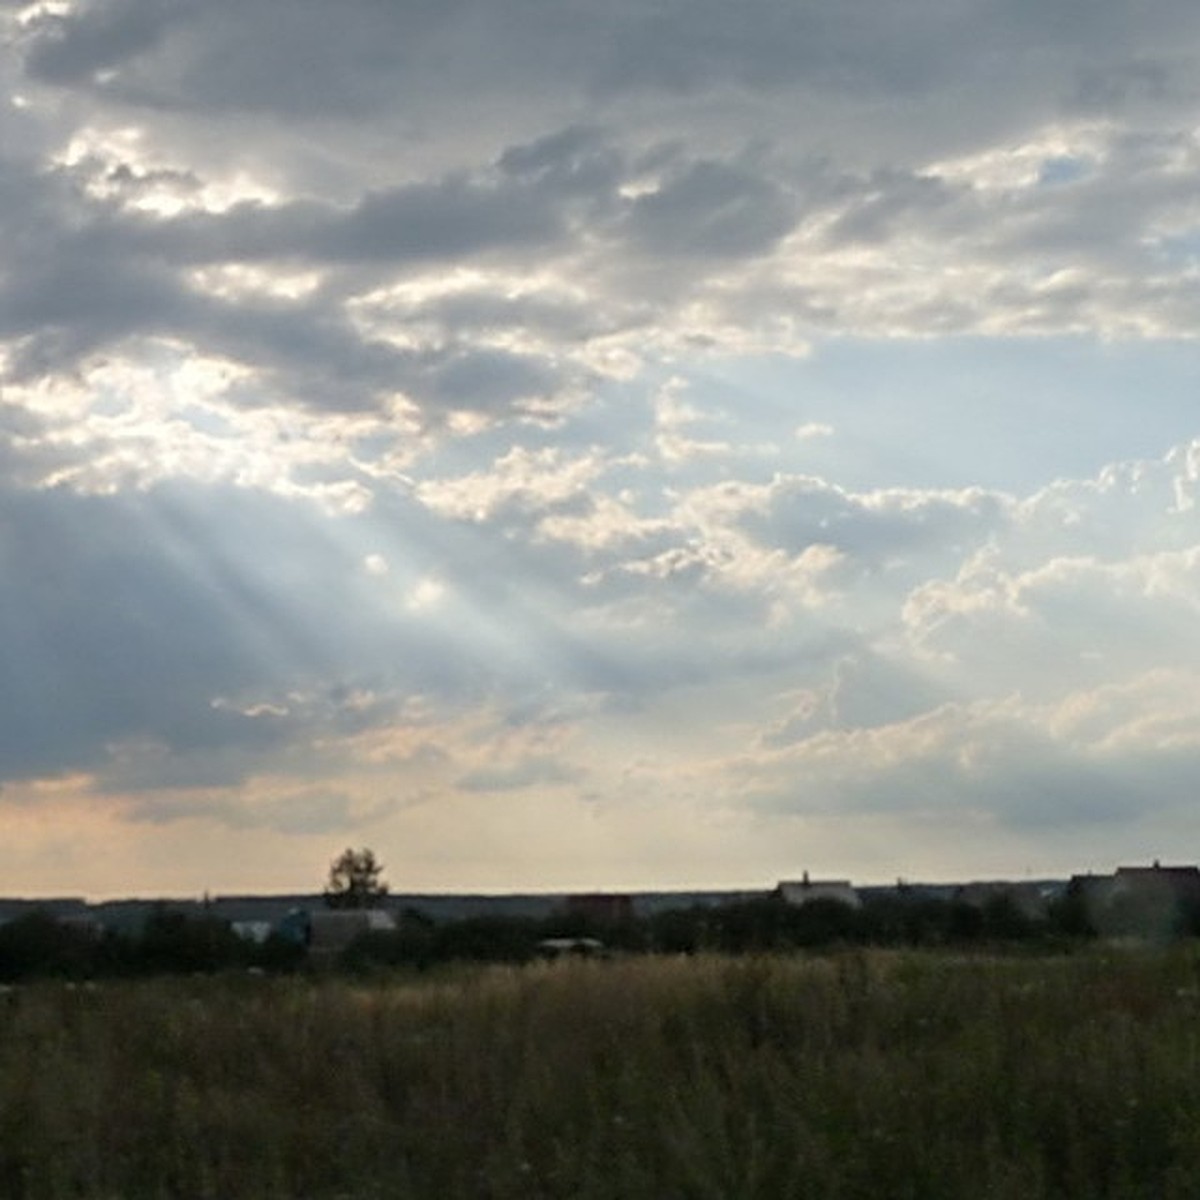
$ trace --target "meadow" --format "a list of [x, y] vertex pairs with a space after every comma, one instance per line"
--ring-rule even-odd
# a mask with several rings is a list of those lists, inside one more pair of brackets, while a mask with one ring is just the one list
[[0, 1195], [13, 1200], [333, 1199], [546, 1200], [937, 1198], [1194, 1197], [1200, 1184], [1200, 954], [1186, 945], [1163, 949], [1082, 951], [1058, 956], [871, 950], [818, 955], [653, 957], [468, 968], [373, 979], [232, 976], [23, 986], [0, 995]]

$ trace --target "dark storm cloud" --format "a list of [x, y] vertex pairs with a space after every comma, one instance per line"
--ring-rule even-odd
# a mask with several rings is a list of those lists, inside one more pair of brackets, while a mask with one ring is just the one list
[[121, 67], [129, 61], [158, 48], [175, 15], [179, 14], [182, 6], [166, 0], [122, 0], [118, 3], [80, 6], [59, 17], [39, 16], [34, 27], [41, 34], [34, 42], [27, 61], [27, 68], [34, 76], [55, 84], [76, 84], [91, 81], [100, 73]]
[[796, 207], [781, 187], [759, 176], [719, 162], [697, 161], [668, 177], [656, 190], [635, 198], [628, 221], [634, 245], [650, 255], [684, 254], [703, 257], [742, 258], [764, 253], [790, 230], [796, 219]]
[[[1075, 97], [1083, 70], [1107, 61], [1161, 80], [1153, 100], [1188, 130], [1194, 98], [1183, 86], [1182, 46], [1198, 19], [1181, 5], [1149, 4], [1135, 22], [1117, 5], [1095, 5], [1077, 30], [1075, 12], [947, 0], [894, 8], [858, 0], [836, 7], [754, 0], [745, 8], [644, 2], [602, 7], [477, 3], [329, 6], [306, 0], [218, 0], [200, 7], [163, 0], [98, 0], [34, 19], [13, 40], [29, 80], [47, 98], [47, 129], [134, 129], [150, 164], [109, 151], [49, 169], [10, 159], [0, 165], [5, 246], [0, 313], [12, 380], [69, 372], [136, 339], [163, 338], [250, 367], [261, 399], [338, 412], [372, 410], [403, 394], [437, 427], [450, 408], [518, 418], [570, 404], [595, 377], [580, 360], [596, 339], [627, 331], [626, 356], [675, 343], [716, 348], [740, 331], [790, 321], [784, 348], [795, 348], [808, 329], [967, 330], [999, 317], [1050, 330], [1111, 321], [1142, 304], [1167, 328], [1189, 326], [1197, 306], [1181, 277], [1147, 269], [1166, 252], [1157, 226], [1188, 227], [1186, 180], [1137, 128], [1129, 129], [1111, 161], [1047, 199], [1035, 189], [993, 202], [974, 185], [931, 173], [930, 156], [980, 148], [1089, 110]], [[197, 271], [245, 267], [318, 276], [300, 299], [216, 286]], [[196, 209], [208, 182], [238, 170], [262, 177], [274, 199]], [[949, 246], [994, 277], [963, 291], [954, 271], [917, 271], [931, 250]], [[881, 260], [866, 280], [824, 255], [874, 248]], [[162, 187], [194, 207], [171, 215], [133, 207]], [[776, 254], [797, 231], [807, 235], [801, 256]], [[1041, 286], [1053, 268], [1089, 272]], [[875, 291], [887, 265], [900, 292]], [[457, 272], [499, 276], [440, 286]], [[532, 281], [514, 296], [513, 276]], [[735, 284], [729, 272], [759, 271]]]
[[454, 409], [507, 412], [519, 408], [521, 402], [543, 396], [552, 397], [562, 383], [562, 376], [549, 363], [536, 357], [498, 350], [466, 348], [429, 364], [426, 376], [428, 380], [426, 394], [434, 401]]
[[[349, 209], [305, 200], [270, 206], [242, 203], [218, 214], [157, 217], [83, 197], [63, 172], [35, 174], [13, 162], [0, 163], [0, 186], [9, 202], [0, 223], [8, 239], [0, 284], [0, 331], [13, 348], [8, 374], [13, 381], [73, 370], [91, 356], [136, 337], [169, 337], [275, 375], [280, 392], [316, 407], [370, 408], [378, 394], [406, 390], [420, 403], [501, 411], [560, 390], [564, 369], [550, 357], [493, 348], [445, 344], [456, 336], [454, 309], [412, 312], [409, 318], [437, 322], [425, 348], [402, 350], [355, 330], [343, 306], [348, 294], [337, 278], [307, 298], [292, 300], [253, 293], [227, 297], [198, 290], [187, 273], [197, 267], [259, 264], [351, 271], [344, 284], [353, 289], [407, 267], [475, 261], [490, 254], [515, 262], [534, 252], [553, 257], [581, 200], [590, 208], [606, 203], [615, 179], [612, 156], [591, 137], [570, 129], [557, 139], [509, 149], [501, 170], [368, 193]], [[507, 309], [524, 317], [517, 328], [560, 327], [563, 319], [554, 304], [534, 303]], [[610, 191], [587, 191], [602, 181]]]
[[128, 221], [91, 211], [62, 173], [37, 171], [31, 163], [0, 156], [0, 229], [5, 241], [0, 266], [0, 336], [16, 347], [9, 378], [26, 379], [72, 368], [93, 351], [136, 333], [154, 333], [181, 322], [187, 296], [169, 268], [149, 257], [132, 253]]
[[[1135, 9], [1116, 3], [1001, 5], [969, 0], [925, 0], [900, 7], [856, 0], [837, 5], [751, 0], [735, 8], [710, 0], [681, 5], [662, 0], [594, 6], [575, 0], [548, 9], [536, 0], [513, 0], [501, 6], [479, 0], [330, 6], [311, 0], [213, 0], [201, 7], [161, 0], [112, 0], [79, 5], [64, 15], [41, 19], [29, 67], [38, 77], [153, 97], [162, 103], [261, 108], [287, 113], [355, 110], [377, 98], [380, 81], [418, 91], [440, 75], [459, 85], [474, 73], [482, 91], [497, 89], [517, 71], [562, 83], [574, 78], [596, 95], [641, 90], [688, 93], [728, 86], [752, 91], [814, 81], [825, 89], [901, 95], [941, 88], [948, 78], [969, 78], [982, 62], [994, 74], [1012, 68], [1013, 57], [1044, 50], [1050, 71], [1049, 47], [1072, 46], [1058, 74], [1068, 80], [1076, 63], [1083, 83], [1101, 76], [1101, 64], [1142, 49], [1125, 74], [1135, 80], [1171, 74], [1172, 48], [1198, 24], [1193, 7], [1184, 3], [1150, 3]], [[98, 74], [122, 68], [129, 79], [96, 81]]]
[[[11, 240], [0, 282], [0, 332], [14, 347], [7, 374], [14, 382], [72, 370], [91, 355], [135, 337], [171, 337], [275, 374], [284, 393], [315, 406], [337, 409], [371, 407], [376, 394], [406, 388], [430, 404], [504, 409], [507, 403], [558, 389], [552, 365], [516, 353], [479, 349], [404, 352], [352, 329], [335, 294], [293, 301], [256, 295], [228, 299], [197, 292], [183, 276], [184, 267], [262, 261], [374, 264], [479, 252], [484, 246], [552, 235], [550, 209], [514, 195], [498, 206], [496, 219], [486, 218], [486, 205], [461, 184], [368, 198], [348, 215], [316, 205], [285, 206], [280, 212], [243, 205], [222, 216], [168, 220], [118, 213], [96, 206], [80, 208], [61, 178], [30, 179], [9, 171], [6, 193], [17, 202], [0, 221]], [[451, 203], [451, 193], [466, 197], [463, 204]]]
[[883, 168], [843, 189], [849, 201], [845, 210], [832, 225], [827, 234], [830, 243], [882, 243], [894, 236], [906, 223], [919, 226], [943, 225], [942, 217], [955, 203], [963, 201], [965, 188], [950, 187], [942, 180], [905, 171]]
[[460, 180], [448, 180], [432, 186], [419, 186], [365, 197], [345, 220], [335, 223], [315, 239], [316, 257], [334, 260], [406, 260], [467, 256], [494, 247], [532, 246], [553, 241], [560, 228], [552, 210], [537, 193], [480, 188]]
[[530, 191], [519, 182], [483, 180], [454, 175], [438, 181], [367, 193], [348, 211], [307, 201], [270, 206], [244, 202], [221, 214], [144, 221], [126, 230], [131, 248], [141, 246], [184, 263], [269, 261], [401, 265], [553, 243], [563, 230], [552, 191]]
[[170, 0], [102, 0], [38, 22], [28, 66], [35, 78], [93, 88], [127, 101], [169, 108], [204, 108], [275, 112], [292, 116], [360, 113], [378, 101], [377, 80], [407, 75], [437, 43], [453, 54], [460, 13], [470, 6], [444, 0], [388, 5], [369, 1], [356, 5], [353, 19], [347, 20], [345, 7], [333, 8], [316, 0], [215, 0], [201, 7]]

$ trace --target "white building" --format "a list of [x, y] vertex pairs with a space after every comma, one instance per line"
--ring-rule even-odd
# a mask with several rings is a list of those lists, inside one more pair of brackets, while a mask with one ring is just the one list
[[800, 881], [782, 881], [777, 885], [776, 894], [787, 903], [799, 906], [817, 900], [831, 900], [844, 904], [853, 909], [860, 909], [863, 903], [849, 880], [812, 880], [806, 871]]

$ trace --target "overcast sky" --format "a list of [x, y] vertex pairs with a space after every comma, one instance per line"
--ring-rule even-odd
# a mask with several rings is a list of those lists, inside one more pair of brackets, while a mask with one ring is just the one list
[[1159, 858], [1196, 861], [1200, 742], [1200, 7], [1191, 0], [606, 0], [0, 0], [0, 893], [114, 895], [315, 889], [344, 845], [372, 846], [397, 891], [762, 886], [807, 871], [868, 881], [1055, 875]]

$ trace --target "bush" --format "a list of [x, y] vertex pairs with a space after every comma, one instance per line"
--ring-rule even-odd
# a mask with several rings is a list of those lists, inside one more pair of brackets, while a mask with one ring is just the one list
[[197, 973], [212, 972], [226, 968], [252, 965], [254, 949], [234, 932], [229, 922], [208, 915], [194, 916], [160, 905], [153, 910], [134, 946], [131, 962], [135, 970], [146, 973]]
[[97, 933], [89, 929], [63, 923], [48, 913], [35, 911], [0, 926], [0, 980], [7, 982], [39, 977], [55, 977], [73, 979], [89, 978], [102, 967], [104, 943]]

